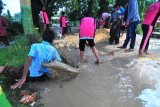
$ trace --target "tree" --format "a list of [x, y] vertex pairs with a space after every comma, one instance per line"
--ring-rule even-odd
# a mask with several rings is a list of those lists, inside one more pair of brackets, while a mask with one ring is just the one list
[[34, 34], [36, 32], [37, 33], [33, 26], [33, 21], [31, 7], [31, 1], [29, 0], [20, 0], [21, 8], [21, 12], [22, 22], [25, 35], [26, 34]]
[[10, 19], [12, 19], [12, 17], [9, 10], [7, 10], [7, 14]]
[[5, 5], [2, 1], [3, 0], [0, 0], [0, 11], [2, 11]]
[[127, 4], [128, 0], [116, 0], [116, 4], [118, 4], [124, 6]]

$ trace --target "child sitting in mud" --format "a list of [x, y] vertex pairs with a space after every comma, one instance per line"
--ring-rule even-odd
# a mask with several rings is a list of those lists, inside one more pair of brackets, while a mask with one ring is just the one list
[[6, 66], [7, 67], [1, 66], [0, 67], [0, 74], [4, 74], [7, 78], [9, 76], [18, 79], [20, 79], [17, 83], [11, 86], [11, 89], [16, 89], [18, 87], [20, 88], [25, 82], [27, 79], [34, 78], [40, 78], [47, 74], [48, 78], [51, 74], [48, 68], [42, 67], [42, 63], [48, 63], [55, 60], [61, 61], [61, 59], [57, 51], [51, 44], [52, 43], [55, 36], [55, 34], [51, 31], [45, 31], [43, 35], [42, 36], [43, 41], [40, 43], [36, 43], [31, 45], [31, 48], [28, 54], [28, 57], [25, 63], [24, 67], [18, 67], [18, 68]]
[[94, 38], [95, 38], [96, 23], [93, 17], [91, 17], [91, 13], [89, 12], [88, 11], [85, 15], [85, 17], [81, 19], [80, 28], [79, 41], [80, 57], [82, 62], [83, 62], [85, 61], [84, 56], [84, 54], [86, 42], [88, 42], [88, 44], [91, 48], [93, 52], [96, 57], [96, 59], [97, 59], [95, 63], [98, 64], [102, 63], [102, 61], [100, 60], [98, 52], [95, 46]]

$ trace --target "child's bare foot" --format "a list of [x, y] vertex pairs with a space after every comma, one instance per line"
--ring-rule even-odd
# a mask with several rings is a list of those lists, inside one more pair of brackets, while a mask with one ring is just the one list
[[122, 49], [126, 49], [126, 47], [120, 46], [116, 47]]
[[145, 57], [145, 54], [139, 54], [138, 57]]
[[145, 52], [145, 55], [151, 55], [151, 53], [147, 52]]
[[85, 58], [80, 61], [82, 62], [87, 62], [89, 61]]
[[95, 64], [101, 64], [103, 62], [101, 61], [95, 61]]

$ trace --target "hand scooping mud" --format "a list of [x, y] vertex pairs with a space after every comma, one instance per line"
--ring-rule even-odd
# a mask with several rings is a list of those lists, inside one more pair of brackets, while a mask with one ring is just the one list
[[16, 89], [17, 87], [20, 88], [21, 88], [21, 87], [24, 83], [26, 80], [27, 79], [23, 78], [21, 79], [15, 84], [11, 86], [11, 89]]

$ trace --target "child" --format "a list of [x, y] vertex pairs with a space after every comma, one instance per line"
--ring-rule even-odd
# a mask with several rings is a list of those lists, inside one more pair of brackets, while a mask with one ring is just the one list
[[115, 9], [113, 22], [112, 26], [110, 30], [110, 37], [111, 35], [109, 42], [112, 46], [113, 43], [118, 44], [119, 44], [119, 35], [120, 27], [121, 19], [119, 13], [118, 14], [119, 6], [117, 5], [114, 6]]
[[1, 16], [2, 11], [0, 11], [0, 41], [2, 41], [5, 45], [6, 46], [8, 47], [10, 45], [8, 39], [7, 40], [7, 35], [6, 28], [8, 25], [7, 21], [5, 20], [3, 16]]
[[96, 57], [97, 61], [95, 63], [99, 64], [103, 62], [100, 60], [98, 52], [95, 46], [94, 40], [96, 27], [96, 23], [93, 17], [92, 18], [90, 14], [88, 11], [85, 15], [85, 17], [81, 19], [80, 28], [80, 30], [79, 39], [80, 37], [79, 41], [80, 57], [82, 62], [85, 61], [84, 58], [84, 54], [86, 41], [87, 41], [92, 50]]
[[64, 37], [65, 30], [66, 26], [66, 19], [65, 12], [62, 11], [61, 16], [59, 19], [60, 25], [62, 29], [62, 37]]
[[145, 15], [142, 26], [143, 34], [143, 38], [142, 38], [139, 50], [139, 56], [143, 57], [144, 56], [150, 53], [146, 52], [148, 51], [148, 49], [150, 37], [157, 22], [160, 16], [160, 0], [159, 1], [149, 6], [145, 14]]
[[24, 67], [15, 68], [13, 67], [0, 67], [0, 74], [4, 74], [6, 76], [10, 76], [14, 77], [18, 79], [20, 78], [20, 80], [15, 84], [11, 86], [12, 89], [16, 89], [17, 87], [21, 87], [27, 79], [32, 78], [37, 78], [41, 77], [45, 75], [49, 76], [51, 75], [49, 69], [41, 66], [42, 63], [48, 63], [55, 60], [61, 61], [61, 59], [57, 51], [51, 44], [53, 41], [55, 35], [54, 34], [52, 31], [45, 31], [43, 35], [42, 36], [43, 40], [42, 43], [38, 43], [32, 44], [30, 51], [28, 55], [28, 57], [24, 66]]
[[40, 10], [40, 13], [42, 21], [44, 28], [44, 32], [46, 29], [47, 27], [48, 29], [49, 24], [50, 24], [47, 13], [45, 10], [44, 6], [41, 12]]

